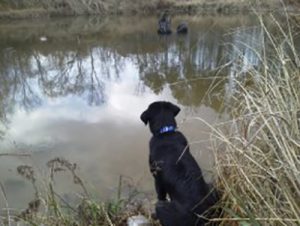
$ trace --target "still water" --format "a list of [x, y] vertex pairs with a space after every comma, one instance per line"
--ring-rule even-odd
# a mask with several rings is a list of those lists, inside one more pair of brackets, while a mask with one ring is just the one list
[[[224, 99], [231, 94], [235, 70], [246, 71], [250, 68], [259, 66], [259, 60], [256, 54], [260, 52], [263, 35], [254, 16], [222, 17], [189, 17], [173, 17], [173, 28], [181, 21], [188, 21], [190, 31], [186, 36], [172, 35], [168, 37], [159, 37], [156, 33], [157, 18], [153, 17], [107, 18], [74, 18], [34, 21], [21, 21], [0, 24], [0, 119], [2, 123], [0, 147], [0, 153], [11, 154], [27, 153], [29, 156], [0, 155], [0, 181], [4, 188], [9, 206], [15, 208], [21, 208], [33, 198], [34, 193], [30, 183], [17, 174], [16, 168], [20, 165], [32, 165], [42, 185], [49, 179], [46, 163], [54, 157], [62, 157], [78, 165], [78, 173], [91, 193], [102, 199], [115, 196], [120, 174], [126, 177], [132, 185], [145, 192], [153, 192], [153, 182], [147, 166], [148, 142], [151, 134], [139, 119], [141, 113], [152, 101], [167, 100], [178, 104], [182, 110], [178, 118], [179, 129], [185, 133], [191, 145], [192, 151], [209, 181], [213, 160], [207, 134], [209, 129], [195, 117], [200, 117], [212, 124], [219, 121], [225, 113], [221, 110]], [[65, 199], [81, 191], [72, 183], [72, 178], [68, 172], [62, 172], [55, 179], [56, 189]], [[241, 68], [236, 67], [234, 62], [244, 60]], [[0, 195], [0, 208], [5, 208], [4, 199]]]

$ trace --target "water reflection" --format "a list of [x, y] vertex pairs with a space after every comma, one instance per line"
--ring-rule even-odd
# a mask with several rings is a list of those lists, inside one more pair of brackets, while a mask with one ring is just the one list
[[[45, 163], [54, 156], [62, 156], [79, 164], [81, 174], [90, 184], [91, 189], [101, 194], [102, 198], [111, 195], [120, 174], [130, 176], [144, 190], [152, 190], [152, 180], [147, 169], [147, 143], [150, 135], [139, 120], [139, 115], [151, 101], [162, 99], [173, 101], [183, 107], [180, 120], [196, 114], [210, 122], [215, 122], [224, 98], [234, 86], [232, 78], [239, 69], [234, 62], [244, 60], [242, 72], [259, 65], [258, 53], [263, 34], [255, 25], [255, 20], [250, 16], [235, 18], [199, 18], [193, 17], [173, 18], [174, 25], [182, 20], [188, 21], [191, 32], [186, 36], [158, 37], [156, 33], [156, 18], [113, 18], [102, 20], [95, 18], [83, 18], [25, 23], [0, 24], [0, 119], [7, 126], [5, 138], [0, 144], [1, 151], [30, 151], [33, 155], [29, 158], [0, 158], [0, 180], [7, 189], [9, 202], [16, 207], [22, 207], [32, 192], [29, 184], [21, 182], [14, 169], [20, 164], [31, 164], [44, 171]], [[191, 141], [208, 139], [204, 125], [186, 122], [179, 125]], [[209, 149], [206, 142], [192, 148], [203, 169], [208, 171], [211, 167]], [[60, 192], [69, 192], [72, 182], [62, 178], [57, 185]]]
[[[72, 95], [79, 96], [86, 100], [89, 105], [99, 106], [106, 101], [105, 87], [107, 82], [114, 82], [124, 77], [124, 67], [129, 64], [133, 65], [136, 70], [134, 76], [138, 75], [143, 84], [152, 89], [154, 93], [160, 93], [166, 85], [181, 81], [188, 81], [193, 80], [197, 77], [212, 76], [214, 71], [226, 63], [239, 59], [246, 60], [245, 67], [258, 64], [258, 57], [253, 54], [257, 48], [261, 35], [255, 29], [240, 29], [228, 35], [229, 30], [235, 23], [216, 28], [215, 21], [206, 18], [205, 22], [190, 20], [191, 32], [188, 36], [180, 37], [160, 38], [150, 29], [125, 31], [122, 35], [122, 29], [117, 29], [117, 34], [111, 36], [111, 27], [116, 26], [103, 22], [98, 24], [94, 30], [84, 29], [90, 31], [84, 35], [79, 33], [81, 22], [77, 31], [72, 30], [71, 34], [59, 34], [61, 30], [52, 33], [45, 28], [41, 31], [37, 29], [36, 34], [29, 25], [23, 27], [29, 30], [19, 38], [3, 32], [0, 39], [4, 39], [0, 57], [1, 91], [3, 109], [1, 114], [4, 119], [6, 112], [10, 113], [15, 106], [28, 110], [38, 107], [42, 104], [46, 97], [54, 98]], [[143, 22], [146, 27], [155, 28], [155, 17]], [[74, 23], [63, 25], [49, 22], [49, 28], [74, 26]], [[46, 42], [41, 42], [39, 34], [43, 34], [48, 37]], [[22, 38], [28, 35], [27, 39], [31, 41], [30, 45], [25, 45]], [[227, 46], [223, 44], [227, 42], [233, 43], [231, 54]], [[10, 27], [6, 25], [7, 30], [14, 33], [14, 26]], [[181, 102], [186, 105], [190, 105], [190, 103]], [[67, 35], [62, 39], [62, 35]], [[238, 52], [245, 50], [244, 53]]]

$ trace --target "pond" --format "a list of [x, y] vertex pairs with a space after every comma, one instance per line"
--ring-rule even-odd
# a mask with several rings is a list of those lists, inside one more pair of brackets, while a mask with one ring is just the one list
[[[209, 144], [208, 127], [195, 117], [199, 117], [211, 124], [218, 122], [225, 114], [222, 102], [233, 93], [235, 71], [246, 71], [250, 68], [259, 66], [258, 54], [261, 50], [263, 35], [255, 15], [222, 17], [206, 16], [178, 16], [173, 18], [173, 28], [181, 21], [188, 21], [190, 32], [184, 36], [173, 35], [166, 37], [159, 37], [156, 33], [157, 17], [137, 17], [115, 18], [84, 17], [33, 21], [4, 22], [0, 24], [0, 119], [2, 123], [0, 149], [0, 181], [5, 192], [9, 206], [15, 208], [24, 208], [34, 195], [31, 184], [18, 175], [16, 169], [20, 165], [30, 165], [34, 167], [37, 177], [46, 183], [49, 177], [46, 163], [56, 157], [62, 157], [78, 166], [78, 174], [85, 181], [87, 189], [101, 200], [115, 196], [120, 174], [141, 191], [153, 193], [153, 181], [148, 168], [148, 144], [150, 133], [140, 120], [139, 116], [151, 102], [158, 100], [167, 100], [179, 105], [182, 109], [177, 119], [180, 130], [184, 132], [191, 144], [191, 151], [198, 161], [208, 181], [211, 177], [213, 158]], [[81, 190], [73, 183], [69, 172], [61, 172], [55, 179], [55, 187], [62, 197], [72, 199]], [[5, 207], [4, 199], [0, 195], [0, 209]], [[242, 68], [237, 68], [235, 62], [243, 60]], [[29, 156], [19, 155], [26, 152]]]

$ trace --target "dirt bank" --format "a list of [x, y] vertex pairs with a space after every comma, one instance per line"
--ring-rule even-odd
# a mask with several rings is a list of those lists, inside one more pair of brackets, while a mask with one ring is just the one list
[[261, 10], [282, 10], [282, 6], [279, 0], [266, 0], [259, 3], [255, 0], [212, 0], [208, 1], [204, 0], [150, 0], [146, 1], [132, 0], [69, 0], [56, 0], [52, 1], [44, 0], [0, 0], [0, 19], [15, 19], [32, 18], [79, 15], [102, 15], [100, 16], [115, 14], [151, 14], [160, 12], [167, 9], [175, 13], [202, 14], [234, 14], [248, 12], [254, 9]]

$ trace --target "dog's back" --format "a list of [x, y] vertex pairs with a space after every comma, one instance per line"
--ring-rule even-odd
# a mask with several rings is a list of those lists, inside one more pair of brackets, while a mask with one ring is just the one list
[[[141, 116], [141, 120], [146, 124], [148, 123], [153, 136], [150, 141], [150, 154], [149, 158], [150, 168], [155, 180], [155, 185], [157, 196], [159, 201], [156, 206], [156, 213], [158, 218], [163, 226], [191, 226], [195, 225], [202, 226], [206, 221], [198, 217], [211, 207], [216, 201], [210, 193], [208, 185], [203, 178], [201, 170], [197, 163], [189, 151], [188, 142], [181, 132], [176, 131], [176, 126], [175, 116], [179, 113], [180, 109], [175, 105], [168, 102], [156, 102], [151, 104], [148, 108]], [[170, 201], [166, 200], [169, 195]]]
[[152, 137], [150, 143], [150, 166], [156, 165], [159, 169], [158, 172], [165, 186], [166, 193], [167, 193], [172, 201], [177, 202], [185, 209], [193, 209], [196, 213], [201, 214], [207, 210], [208, 206], [198, 205], [201, 201], [204, 203], [210, 203], [209, 207], [214, 200], [208, 200], [209, 197], [206, 197], [209, 192], [209, 188], [204, 179], [201, 170], [196, 161], [189, 151], [187, 140], [181, 132], [177, 131], [160, 137]]

